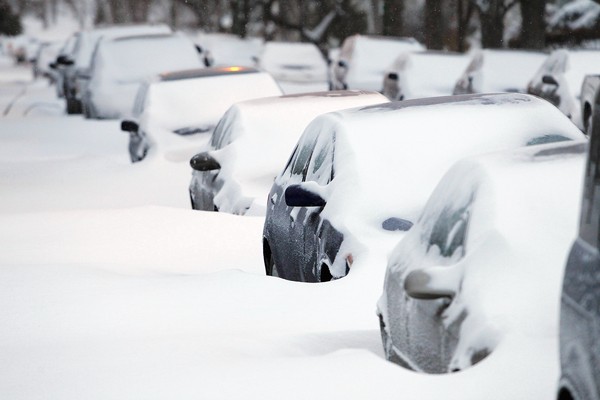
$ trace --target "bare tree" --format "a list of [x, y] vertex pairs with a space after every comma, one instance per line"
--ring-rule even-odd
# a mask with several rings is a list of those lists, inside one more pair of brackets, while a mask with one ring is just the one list
[[393, 36], [403, 36], [405, 32], [403, 24], [404, 10], [404, 0], [383, 0], [382, 30], [384, 35]]
[[425, 39], [426, 47], [430, 49], [442, 49], [444, 45], [443, 40], [443, 33], [444, 29], [442, 14], [442, 0], [426, 0], [425, 5]]
[[520, 38], [520, 47], [534, 49], [543, 49], [545, 46], [545, 30], [546, 26], [545, 21], [545, 9], [547, 0], [520, 0], [520, 4], [522, 19]]
[[474, 5], [478, 12], [481, 30], [481, 39], [482, 47], [487, 48], [499, 48], [503, 47], [504, 24], [504, 18], [508, 10], [517, 4], [517, 0], [472, 0]]

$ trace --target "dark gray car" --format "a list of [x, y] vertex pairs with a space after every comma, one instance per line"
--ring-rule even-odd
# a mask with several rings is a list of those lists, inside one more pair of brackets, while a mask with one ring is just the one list
[[594, 102], [596, 106], [591, 121], [591, 132], [587, 163], [586, 164], [582, 203], [578, 236], [573, 245], [568, 259], [564, 277], [561, 304], [560, 331], [560, 344], [561, 376], [557, 398], [561, 400], [600, 400], [600, 224], [600, 110], [597, 105], [600, 101], [600, 93], [597, 93]]

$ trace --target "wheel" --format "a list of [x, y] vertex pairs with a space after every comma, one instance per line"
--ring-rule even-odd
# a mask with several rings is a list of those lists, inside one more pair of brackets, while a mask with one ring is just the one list
[[81, 104], [78, 100], [66, 97], [66, 102], [67, 114], [80, 114], [82, 113]]
[[266, 266], [266, 274], [269, 276], [279, 277], [279, 275], [272, 253], [271, 255], [270, 253], [268, 262]]

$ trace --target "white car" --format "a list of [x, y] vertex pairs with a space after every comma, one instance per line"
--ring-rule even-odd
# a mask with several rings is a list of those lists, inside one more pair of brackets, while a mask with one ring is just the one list
[[237, 102], [267, 96], [282, 95], [281, 89], [268, 73], [245, 67], [215, 67], [163, 73], [141, 85], [134, 104], [133, 118], [122, 122], [122, 129], [130, 134], [129, 151], [132, 162], [142, 161], [149, 151], [155, 155], [159, 154], [168, 160], [186, 162], [205, 145], [217, 123], [230, 106]]
[[86, 115], [93, 118], [116, 119], [131, 116], [135, 97], [141, 83], [163, 72], [178, 70], [204, 68], [204, 63], [201, 56], [193, 43], [182, 34], [164, 34], [122, 37], [102, 40], [99, 44], [95, 55], [89, 83], [81, 101], [86, 109]]
[[345, 39], [341, 47], [338, 58], [333, 66], [332, 89], [354, 89], [380, 91], [382, 82], [386, 68], [402, 53], [425, 50], [425, 47], [413, 38], [353, 35]]
[[281, 42], [267, 42], [264, 45], [261, 53], [258, 58], [258, 67], [270, 73], [281, 85], [284, 93], [289, 94], [307, 92], [323, 91], [328, 89], [328, 69], [327, 62], [318, 48], [313, 43]]
[[[454, 165], [437, 186], [416, 223], [390, 255], [383, 293], [378, 304], [384, 350], [388, 359], [402, 366], [419, 372], [439, 374], [468, 370], [473, 376], [503, 378], [507, 371], [523, 378], [517, 382], [505, 382], [524, 395], [511, 398], [554, 398], [559, 376], [558, 337], [560, 293], [565, 261], [576, 230], [587, 142], [583, 141], [548, 144], [465, 159]], [[483, 385], [479, 390], [483, 395], [491, 389]], [[532, 360], [527, 367], [519, 359]]]
[[[309, 122], [320, 114], [354, 107], [365, 106], [387, 102], [386, 98], [379, 93], [358, 91], [333, 91], [264, 98], [242, 102], [232, 106], [222, 118], [212, 136], [211, 141], [205, 152], [200, 153], [191, 160], [191, 166], [195, 168], [190, 185], [190, 195], [193, 208], [202, 210], [227, 212], [237, 214], [265, 214], [267, 195], [275, 177], [284, 165], [296, 142]], [[209, 163], [215, 168], [207, 169]]]
[[383, 94], [391, 100], [402, 100], [427, 97], [444, 96], [452, 95], [455, 83], [470, 62], [470, 58], [464, 54], [441, 51], [426, 51], [422, 52], [402, 53], [385, 72], [383, 82]]
[[307, 127], [289, 161], [277, 177], [269, 194], [263, 239], [266, 272], [289, 280], [320, 282], [353, 274], [353, 266], [369, 249], [378, 248], [385, 252], [392, 249], [381, 247], [393, 240], [395, 244], [417, 220], [433, 189], [451, 165], [466, 156], [548, 142], [585, 138], [583, 134], [567, 118], [548, 102], [526, 94], [484, 94], [480, 95], [451, 96], [401, 101], [325, 114], [318, 117]]
[[67, 113], [72, 114], [77, 114], [82, 112], [82, 96], [89, 81], [90, 71], [93, 63], [92, 60], [99, 41], [103, 38], [113, 38], [136, 35], [159, 34], [164, 34], [171, 33], [171, 29], [167, 26], [162, 24], [154, 25], [147, 25], [116, 25], [82, 31], [77, 33], [73, 37], [74, 42], [69, 44], [67, 51], [61, 58], [57, 59], [59, 66], [63, 69], [64, 85], [64, 91]]
[[600, 74], [600, 50], [585, 50], [571, 51], [560, 49], [551, 53], [540, 67], [529, 83], [528, 88], [528, 93], [539, 96], [551, 102], [570, 118], [580, 129], [584, 129], [584, 123], [581, 108], [580, 99], [583, 82], [587, 74]]
[[528, 82], [540, 67], [547, 56], [541, 52], [514, 50], [486, 50], [478, 50], [473, 53], [471, 61], [464, 72], [459, 78], [455, 85], [454, 94], [490, 93], [507, 92], [513, 92], [526, 93]]

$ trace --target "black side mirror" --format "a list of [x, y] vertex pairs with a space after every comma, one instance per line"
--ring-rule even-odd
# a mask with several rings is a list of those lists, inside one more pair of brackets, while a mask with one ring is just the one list
[[137, 122], [130, 120], [123, 120], [121, 123], [121, 130], [125, 132], [138, 132], [139, 128], [139, 124]]
[[294, 184], [287, 187], [285, 191], [285, 200], [287, 205], [294, 207], [322, 207], [326, 205], [326, 201], [320, 195], [309, 190], [302, 185], [298, 184]]
[[221, 166], [218, 161], [207, 152], [203, 152], [194, 156], [190, 161], [190, 165], [194, 170], [203, 172], [217, 170], [221, 169]]
[[545, 84], [553, 85], [555, 86], [559, 86], [559, 84], [553, 76], [549, 75], [544, 75], [542, 78], [542, 82]]
[[69, 66], [74, 64], [74, 61], [67, 56], [65, 55], [62, 55], [58, 56], [56, 61], [57, 63], [62, 65]]

